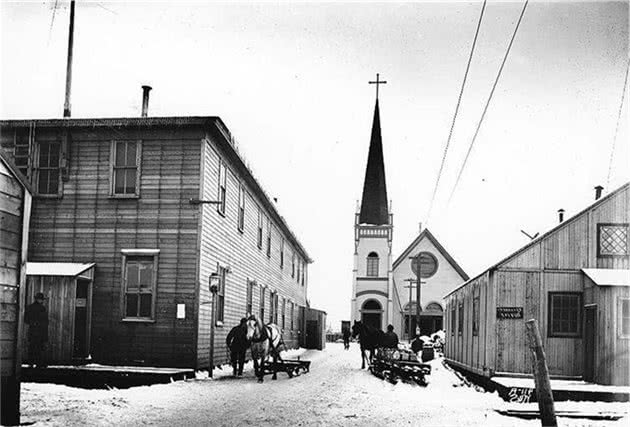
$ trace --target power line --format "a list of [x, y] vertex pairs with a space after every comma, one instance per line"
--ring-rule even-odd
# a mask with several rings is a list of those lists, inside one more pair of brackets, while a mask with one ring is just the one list
[[438, 173], [429, 207], [426, 217], [427, 225], [429, 220], [442, 173], [453, 132], [454, 127], [458, 113], [465, 86], [478, 36], [486, 4], [486, 0], [484, 0], [481, 10], [474, 38], [468, 60], [466, 68], [455, 109], [447, 140], [444, 149], [440, 167]]
[[628, 75], [630, 68], [630, 59], [629, 57], [627, 68], [626, 66], [626, 71], [624, 83], [621, 100], [619, 108], [617, 120], [613, 139], [611, 149], [606, 186], [608, 188], [609, 184], [612, 168], [614, 154], [619, 125], [623, 106], [624, 102], [628, 79]]
[[494, 82], [488, 98], [481, 116], [472, 139], [462, 165], [457, 176], [457, 178], [449, 197], [448, 202], [449, 205], [456, 190], [469, 157], [486, 114], [503, 69], [512, 46], [526, 9], [529, 0], [526, 0], [524, 4], [507, 49], [504, 57]]

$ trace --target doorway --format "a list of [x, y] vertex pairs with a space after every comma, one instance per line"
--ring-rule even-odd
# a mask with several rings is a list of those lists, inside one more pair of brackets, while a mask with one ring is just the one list
[[382, 314], [383, 312], [381, 304], [377, 300], [371, 299], [364, 302], [362, 306], [361, 313], [361, 320], [363, 324], [372, 326], [378, 329], [382, 329]]
[[583, 380], [589, 382], [594, 382], [595, 355], [596, 325], [597, 305], [585, 306], [584, 333], [584, 369]]

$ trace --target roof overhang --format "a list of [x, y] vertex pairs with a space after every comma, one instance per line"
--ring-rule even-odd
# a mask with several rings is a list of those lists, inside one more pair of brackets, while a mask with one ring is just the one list
[[32, 276], [54, 276], [75, 277], [80, 275], [95, 266], [95, 263], [72, 263], [50, 262], [27, 262], [26, 270], [26, 274]]
[[626, 269], [609, 269], [587, 268], [581, 269], [587, 277], [588, 276], [597, 286], [630, 286], [630, 270]]

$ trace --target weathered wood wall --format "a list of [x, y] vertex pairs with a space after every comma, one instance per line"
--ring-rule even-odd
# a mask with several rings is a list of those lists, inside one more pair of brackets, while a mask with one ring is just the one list
[[[200, 226], [199, 289], [199, 322], [197, 334], [197, 366], [202, 369], [208, 366], [210, 342], [211, 309], [208, 277], [221, 266], [230, 268], [226, 280], [224, 321], [215, 328], [214, 364], [226, 363], [229, 355], [224, 341], [228, 332], [246, 314], [247, 283], [251, 280], [256, 282], [252, 304], [254, 314], [258, 315], [260, 306], [260, 286], [265, 287], [265, 322], [267, 322], [271, 307], [270, 291], [278, 291], [278, 324], [282, 320], [283, 297], [287, 300], [285, 308], [285, 322], [283, 337], [288, 347], [297, 347], [302, 331], [299, 306], [306, 306], [306, 277], [303, 285], [297, 274], [298, 259], [303, 262], [304, 258], [272, 219], [271, 256], [267, 257], [267, 220], [264, 221], [262, 249], [257, 246], [258, 212], [259, 206], [268, 219], [271, 213], [264, 207], [260, 198], [247, 183], [234, 158], [229, 155], [218, 135], [210, 132], [202, 146], [202, 186], [199, 197], [205, 200], [217, 200], [219, 161], [227, 162], [227, 185], [225, 214], [218, 213], [216, 205], [203, 205], [199, 207], [201, 218]], [[243, 184], [246, 190], [244, 227], [242, 232], [237, 228], [239, 183]], [[281, 239], [284, 238], [284, 267], [280, 266]], [[292, 278], [292, 256], [295, 252], [297, 258], [295, 274]], [[294, 303], [293, 329], [290, 320], [290, 303]]]
[[[583, 303], [598, 303], [598, 340], [596, 347], [599, 355], [596, 361], [599, 371], [596, 381], [606, 384], [623, 382], [611, 378], [621, 375], [627, 384], [628, 370], [628, 339], [619, 339], [613, 328], [618, 318], [616, 298], [627, 293], [627, 288], [601, 287], [594, 290], [585, 290], [583, 268], [628, 268], [630, 256], [614, 257], [599, 257], [597, 251], [597, 226], [601, 223], [628, 223], [630, 212], [627, 184], [618, 191], [511, 256], [449, 295], [447, 299], [446, 320], [447, 336], [446, 357], [461, 366], [479, 374], [490, 376], [496, 373], [529, 374], [531, 370], [526, 343], [524, 321], [533, 318], [538, 321], [551, 375], [574, 377], [583, 375], [584, 349], [582, 337], [548, 337], [548, 296], [550, 292], [581, 292], [589, 295], [583, 297]], [[523, 307], [523, 319], [496, 319], [496, 307]], [[480, 327], [478, 336], [472, 336], [472, 304], [477, 295], [480, 299]], [[464, 303], [464, 331], [458, 331], [458, 305]], [[455, 322], [455, 334], [451, 334], [451, 325]], [[455, 318], [451, 313], [455, 306]]]

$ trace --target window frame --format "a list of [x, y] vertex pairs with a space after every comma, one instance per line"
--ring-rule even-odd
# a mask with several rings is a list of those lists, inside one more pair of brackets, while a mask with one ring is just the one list
[[[120, 317], [122, 322], [135, 322], [154, 323], [156, 320], [156, 313], [155, 308], [157, 297], [157, 281], [160, 249], [121, 249], [121, 272], [122, 278], [120, 296]], [[150, 317], [130, 316], [126, 316], [127, 300], [126, 296], [130, 292], [127, 292], [127, 265], [130, 258], [139, 258], [142, 257], [153, 257], [153, 270], [151, 292], [152, 297], [151, 304], [151, 313]], [[138, 295], [141, 294], [139, 286], [138, 288]]]
[[265, 308], [265, 304], [266, 290], [265, 286], [261, 285], [260, 284], [260, 289], [259, 310], [259, 317], [262, 322], [264, 322]]
[[283, 269], [284, 265], [284, 257], [285, 239], [283, 238], [281, 238], [280, 255], [280, 269]]
[[452, 303], [450, 308], [451, 314], [451, 321], [450, 328], [452, 337], [453, 336], [455, 336], [456, 332], [456, 311], [457, 313], [456, 307], [456, 303]]
[[[563, 291], [548, 291], [547, 306], [547, 336], [550, 338], [582, 338], [583, 308], [583, 292]], [[553, 322], [554, 314], [552, 301], [555, 296], [578, 296], [577, 305], [576, 332], [557, 332], [553, 330]]]
[[242, 233], [244, 232], [245, 216], [245, 189], [243, 183], [239, 183], [239, 200], [237, 220], [237, 227], [238, 231]]
[[267, 258], [271, 258], [271, 252], [272, 232], [272, 226], [271, 221], [268, 217], [267, 220], [267, 237], [266, 254]]
[[[125, 199], [134, 199], [140, 197], [141, 165], [142, 161], [142, 140], [128, 139], [121, 139], [119, 140], [112, 140], [110, 146], [110, 198]], [[116, 186], [115, 173], [117, 169], [133, 169], [132, 167], [126, 166], [120, 167], [116, 166], [116, 153], [117, 143], [136, 142], [136, 172], [135, 189], [134, 193], [115, 193]]]
[[431, 253], [432, 252], [426, 251], [422, 251], [416, 255], [411, 261], [411, 269], [413, 274], [417, 276], [417, 264], [416, 260], [418, 256], [422, 258], [422, 257], [426, 257], [432, 260], [434, 264], [434, 268], [429, 274], [423, 270], [420, 278], [427, 279], [432, 277], [436, 274], [439, 269], [439, 262], [436, 256]]
[[255, 280], [252, 280], [248, 279], [247, 282], [247, 286], [246, 307], [246, 316], [249, 316], [253, 314], [253, 298], [254, 290], [256, 286], [257, 285]]
[[216, 296], [215, 316], [216, 324], [222, 326], [225, 318], [225, 293], [227, 281], [227, 274], [228, 268], [221, 265], [217, 265], [217, 273], [219, 278]]
[[294, 329], [294, 314], [295, 304], [292, 300], [290, 303], [290, 321], [291, 331], [295, 330]]
[[262, 210], [259, 205], [258, 208], [258, 217], [257, 238], [257, 247], [262, 250], [263, 242], [263, 225], [264, 227]]
[[295, 276], [295, 265], [296, 257], [295, 252], [292, 252], [292, 264], [291, 277], [294, 278]]
[[480, 298], [479, 296], [475, 296], [474, 298], [473, 296], [473, 307], [472, 332], [472, 336], [479, 336], [480, 309]]
[[[63, 193], [62, 188], [63, 188], [61, 176], [62, 172], [61, 164], [62, 150], [62, 142], [56, 141], [40, 141], [36, 143], [36, 159], [34, 171], [34, 178], [32, 181], [36, 190], [36, 196], [39, 198], [57, 198], [61, 197]], [[42, 170], [47, 171], [57, 170], [57, 193], [41, 193], [39, 184], [40, 174]], [[49, 146], [55, 144], [58, 148], [58, 153], [57, 166], [55, 167], [49, 165], [45, 167], [41, 167], [41, 161], [42, 145], [44, 144]], [[50, 179], [48, 183], [50, 187]]]
[[[628, 257], [630, 254], [630, 228], [628, 223], [597, 223], [597, 257], [602, 258], [613, 258]], [[626, 234], [626, 254], [612, 254], [602, 253], [601, 249], [601, 233], [602, 227], [621, 227], [625, 228]]]
[[[627, 335], [623, 333], [623, 303], [626, 302], [630, 305], [630, 297], [619, 296], [617, 299], [617, 337], [620, 339], [630, 339], [630, 325], [629, 326]], [[630, 323], [630, 316], [628, 318]], [[630, 306], [629, 309], [630, 312]]]
[[458, 332], [458, 336], [459, 336], [463, 335], [464, 323], [464, 302], [460, 302], [458, 306], [458, 310], [457, 319], [458, 322], [457, 326]]
[[227, 165], [225, 161], [221, 158], [219, 158], [219, 162], [217, 188], [217, 201], [221, 202], [215, 205], [217, 210], [222, 216], [225, 216], [226, 209], [227, 191]]
[[366, 277], [379, 277], [379, 270], [380, 258], [377, 252], [370, 252], [366, 258]]
[[282, 300], [282, 304], [281, 321], [282, 329], [285, 329], [286, 321], [286, 298], [283, 297]]

